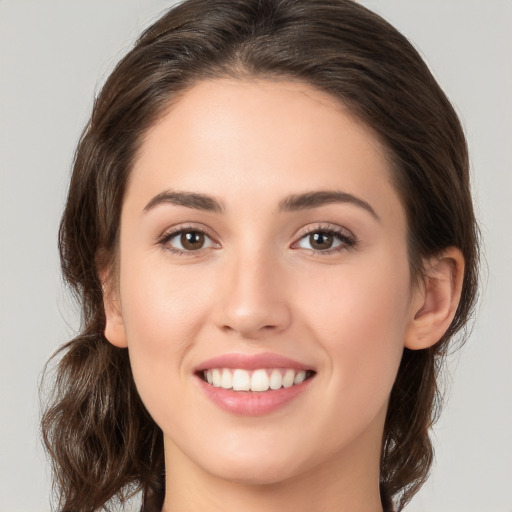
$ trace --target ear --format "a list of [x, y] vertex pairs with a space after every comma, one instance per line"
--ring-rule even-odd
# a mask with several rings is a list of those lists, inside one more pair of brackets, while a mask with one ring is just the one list
[[449, 327], [453, 319], [460, 300], [464, 273], [464, 258], [459, 248], [451, 247], [436, 256], [431, 258], [424, 262], [426, 274], [414, 292], [412, 303], [411, 317], [406, 330], [405, 341], [405, 346], [410, 349], [415, 350], [431, 347], [440, 340]]
[[127, 342], [118, 289], [114, 281], [113, 271], [103, 269], [99, 271], [99, 275], [102, 285], [104, 309], [106, 321], [105, 325], [104, 336], [111, 344], [120, 348], [127, 348]]

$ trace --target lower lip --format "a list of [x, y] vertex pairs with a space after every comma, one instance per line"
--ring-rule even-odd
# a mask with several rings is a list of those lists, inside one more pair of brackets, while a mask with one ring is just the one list
[[312, 376], [300, 384], [292, 386], [288, 388], [281, 388], [277, 390], [270, 390], [262, 392], [240, 391], [235, 391], [214, 386], [197, 377], [200, 385], [202, 389], [211, 401], [224, 410], [235, 415], [244, 416], [260, 416], [272, 413], [282, 408], [301, 394], [308, 388], [313, 378]]

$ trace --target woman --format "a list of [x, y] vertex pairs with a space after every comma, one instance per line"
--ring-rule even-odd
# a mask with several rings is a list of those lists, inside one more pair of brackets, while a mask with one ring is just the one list
[[97, 100], [90, 121], [79, 144], [60, 236], [63, 273], [82, 301], [84, 331], [63, 348], [54, 402], [43, 417], [44, 440], [53, 459], [63, 511], [92, 511], [142, 489], [144, 511], [227, 510], [401, 510], [426, 479], [433, 456], [428, 431], [437, 415], [437, 373], [452, 338], [468, 321], [476, 293], [478, 243], [469, 186], [467, 148], [455, 112], [419, 56], [403, 36], [377, 16], [351, 1], [261, 0], [189, 0], [171, 10], [147, 30], [110, 76]]

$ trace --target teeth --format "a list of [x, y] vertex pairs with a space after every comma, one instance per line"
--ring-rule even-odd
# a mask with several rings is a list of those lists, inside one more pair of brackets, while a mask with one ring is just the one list
[[265, 369], [261, 369], [253, 372], [251, 379], [251, 391], [264, 391], [268, 390], [269, 386], [269, 378]]
[[212, 382], [215, 387], [220, 387], [221, 385], [221, 380], [222, 374], [220, 370], [218, 369], [213, 369], [212, 372]]
[[306, 375], [305, 371], [301, 370], [295, 376], [294, 380], [294, 384], [298, 384], [302, 383], [305, 379]]
[[221, 387], [225, 389], [232, 389], [235, 391], [246, 391], [263, 392], [269, 389], [276, 390], [282, 387], [287, 388], [302, 383], [308, 375], [307, 371], [301, 370], [296, 371], [292, 369], [258, 369], [251, 372], [243, 369], [216, 368], [207, 370], [203, 372], [203, 376], [206, 381], [216, 387]]
[[[251, 388], [251, 379], [248, 372], [244, 370], [240, 369], [236, 369], [233, 373], [233, 386], [232, 386], [235, 391], [249, 391]], [[224, 372], [229, 371], [225, 369]]]
[[270, 380], [269, 385], [271, 389], [278, 389], [282, 387], [283, 381], [283, 377], [280, 371], [276, 369], [274, 369], [271, 374], [270, 376]]
[[225, 389], [231, 389], [233, 386], [232, 372], [228, 369], [223, 369], [222, 372], [221, 383], [221, 387]]
[[287, 370], [283, 378], [283, 387], [286, 388], [290, 387], [294, 384], [295, 372], [292, 370]]

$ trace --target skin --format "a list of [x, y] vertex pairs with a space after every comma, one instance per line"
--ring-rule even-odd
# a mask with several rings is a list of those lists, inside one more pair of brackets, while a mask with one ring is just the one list
[[[307, 85], [292, 82], [222, 79], [200, 82], [189, 89], [147, 133], [134, 166], [126, 192], [121, 217], [117, 285], [106, 295], [107, 337], [115, 346], [128, 347], [136, 385], [143, 401], [164, 434], [167, 479], [165, 511], [267, 510], [381, 512], [378, 486], [380, 449], [388, 400], [404, 346], [417, 350], [434, 344], [449, 326], [459, 298], [463, 263], [459, 250], [452, 248], [429, 262], [430, 277], [413, 286], [408, 267], [405, 212], [392, 183], [384, 150], [373, 133], [347, 113], [333, 98]], [[256, 417], [236, 416], [215, 406], [200, 389], [194, 368], [211, 357], [233, 352], [247, 354], [271, 352], [295, 359], [317, 371], [306, 392], [273, 413]], [[375, 214], [355, 202], [333, 202], [295, 211], [279, 211], [280, 202], [288, 196], [313, 191], [342, 191], [369, 205]], [[212, 196], [223, 206], [223, 213], [164, 202], [147, 206], [165, 191], [186, 191]], [[209, 233], [203, 248], [179, 254], [180, 236], [162, 243], [162, 237], [173, 227]], [[314, 250], [307, 232], [321, 232], [327, 228], [342, 229], [343, 239], [334, 238], [335, 250]]]

